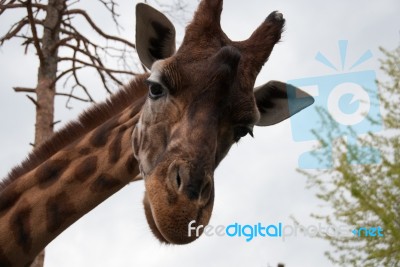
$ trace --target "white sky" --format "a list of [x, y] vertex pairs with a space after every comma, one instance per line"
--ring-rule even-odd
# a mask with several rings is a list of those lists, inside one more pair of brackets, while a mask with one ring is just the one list
[[[271, 238], [256, 238], [248, 243], [242, 238], [218, 237], [203, 237], [191, 244], [182, 246], [163, 246], [152, 236], [146, 222], [141, 202], [144, 189], [143, 182], [137, 182], [126, 187], [81, 219], [62, 234], [47, 247], [46, 266], [72, 266], [76, 267], [85, 266], [253, 266], [261, 267], [276, 266], [279, 261], [290, 267], [333, 266], [322, 254], [330, 247], [325, 241], [301, 236], [289, 238], [285, 241]], [[280, 10], [287, 20], [282, 42], [277, 45], [258, 79], [257, 85], [272, 79], [289, 80], [337, 73], [313, 59], [319, 50], [336, 65], [340, 64], [337, 40], [349, 40], [347, 57], [348, 62], [353, 62], [368, 49], [372, 50], [373, 58], [358, 67], [356, 71], [375, 70], [379, 78], [384, 78], [379, 70], [380, 46], [393, 50], [400, 42], [400, 2], [396, 0], [372, 1], [319, 1], [315, 0], [297, 1], [225, 1], [222, 22], [225, 32], [233, 39], [246, 39], [271, 11]], [[287, 121], [275, 126], [255, 130], [255, 139], [246, 137], [238, 146], [234, 146], [215, 174], [216, 197], [214, 211], [210, 224], [214, 225], [235, 223], [254, 224], [261, 222], [265, 224], [277, 223], [292, 224], [291, 215], [305, 225], [314, 222], [308, 214], [318, 211], [320, 204], [314, 196], [313, 190], [305, 189], [306, 178], [296, 171], [298, 155], [312, 148], [313, 142], [297, 143], [292, 140], [290, 123]], [[20, 162], [28, 153], [34, 134], [34, 107], [24, 95], [13, 93], [12, 86], [35, 86], [37, 60], [33, 55], [23, 55], [23, 49], [18, 42], [8, 42], [0, 50], [0, 116], [1, 130], [0, 177], [5, 176], [12, 166]], [[125, 29], [123, 36], [134, 39], [134, 8], [136, 1], [120, 0], [121, 22]], [[85, 105], [74, 102], [74, 109], [70, 111], [64, 108], [65, 99], [57, 99], [56, 120], [61, 119], [64, 123], [75, 118]], [[102, 10], [86, 2], [89, 11], [106, 31], [113, 32], [112, 23], [103, 18]], [[0, 16], [0, 35], [4, 34], [15, 18], [15, 13]], [[95, 99], [101, 99], [104, 94], [99, 91]], [[190, 6], [195, 7], [197, 1], [191, 1]], [[177, 25], [178, 32], [182, 33], [182, 26]]]

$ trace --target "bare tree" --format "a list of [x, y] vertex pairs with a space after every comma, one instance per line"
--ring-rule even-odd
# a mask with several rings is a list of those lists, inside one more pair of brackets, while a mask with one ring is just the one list
[[[133, 58], [135, 53], [135, 45], [129, 41], [120, 37], [106, 33], [97, 25], [88, 12], [77, 7], [80, 1], [66, 0], [49, 0], [48, 2], [37, 0], [18, 1], [14, 0], [0, 0], [0, 16], [5, 12], [12, 12], [16, 10], [23, 10], [23, 16], [16, 20], [5, 35], [0, 38], [0, 46], [10, 39], [20, 38], [26, 54], [33, 48], [39, 60], [38, 74], [36, 86], [30, 88], [22, 87], [14, 87], [14, 91], [27, 93], [28, 99], [33, 102], [36, 108], [35, 140], [33, 146], [37, 146], [49, 138], [53, 133], [54, 124], [58, 123], [54, 119], [54, 102], [55, 96], [67, 97], [66, 107], [71, 99], [87, 102], [94, 102], [91, 92], [81, 80], [82, 69], [89, 68], [94, 69], [108, 94], [112, 92], [112, 87], [122, 85], [122, 80], [125, 75], [132, 76], [136, 74], [131, 68], [140, 69], [140, 66], [135, 66]], [[78, 18], [80, 23], [84, 22], [95, 32], [104, 39], [105, 45], [96, 43], [80, 31], [80, 27], [75, 22]], [[95, 2], [106, 8], [115, 24], [116, 28], [120, 29], [116, 11], [117, 3], [113, 0], [99, 0]], [[44, 258], [44, 250], [30, 266], [39, 267], [43, 266]], [[106, 65], [104, 60], [110, 56], [119, 63], [115, 69]], [[67, 93], [56, 89], [61, 80], [66, 88], [71, 88]], [[62, 63], [63, 69], [58, 69]], [[82, 91], [77, 93], [77, 89]]]
[[[94, 101], [89, 91], [80, 78], [80, 71], [85, 68], [91, 68], [96, 71], [105, 89], [110, 94], [112, 85], [122, 85], [121, 74], [130, 75], [136, 75], [128, 66], [132, 66], [134, 61], [127, 62], [133, 58], [135, 45], [123, 38], [105, 33], [94, 21], [85, 10], [73, 7], [79, 2], [64, 0], [49, 0], [47, 4], [43, 4], [40, 0], [17, 1], [13, 0], [0, 0], [0, 14], [13, 9], [25, 9], [25, 15], [13, 24], [5, 35], [0, 38], [0, 45], [13, 38], [21, 38], [26, 53], [32, 45], [39, 59], [38, 77], [36, 86], [32, 88], [20, 87], [15, 87], [14, 91], [28, 93], [27, 97], [36, 105], [35, 144], [39, 144], [49, 138], [53, 132], [54, 120], [54, 96], [68, 96], [67, 106], [70, 99], [88, 102]], [[104, 45], [97, 44], [84, 35], [74, 23], [74, 18], [81, 17], [96, 33], [105, 39], [108, 44]], [[117, 5], [114, 0], [98, 0], [109, 12], [118, 29], [120, 26], [117, 20], [118, 15], [115, 9]], [[114, 69], [106, 66], [103, 60], [105, 56], [117, 57], [122, 68]], [[56, 91], [56, 84], [64, 77], [64, 84], [71, 88], [69, 93]], [[85, 97], [78, 96], [73, 93], [79, 88], [84, 92]], [[58, 67], [61, 62], [66, 62], [64, 70], [58, 72]], [[65, 83], [73, 79], [73, 85]], [[58, 53], [62, 48], [63, 54]]]

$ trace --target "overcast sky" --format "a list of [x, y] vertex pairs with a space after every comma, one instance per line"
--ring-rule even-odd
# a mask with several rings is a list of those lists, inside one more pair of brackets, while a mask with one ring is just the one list
[[[244, 238], [220, 237], [203, 237], [189, 245], [179, 246], [163, 246], [152, 236], [146, 222], [141, 202], [144, 190], [143, 181], [127, 186], [69, 228], [48, 246], [46, 252], [46, 267], [83, 266], [253, 266], [261, 267], [276, 266], [279, 261], [290, 267], [333, 266], [322, 254], [330, 247], [325, 241], [300, 235], [284, 240], [277, 238], [256, 238], [247, 243]], [[372, 58], [350, 71], [374, 70], [379, 78], [384, 78], [379, 70], [379, 45], [391, 50], [400, 43], [400, 0], [370, 1], [355, 0], [323, 1], [312, 0], [302, 1], [271, 1], [225, 1], [221, 25], [231, 39], [240, 40], [248, 37], [271, 11], [280, 10], [286, 18], [286, 29], [281, 42], [275, 48], [268, 62], [258, 77], [257, 85], [272, 79], [284, 81], [349, 72], [349, 67], [367, 50], [372, 51]], [[291, 215], [307, 226], [314, 222], [309, 215], [321, 208], [313, 190], [306, 189], [306, 178], [296, 171], [299, 155], [312, 149], [314, 142], [293, 142], [291, 123], [286, 121], [275, 126], [255, 130], [255, 139], [246, 137], [239, 144], [234, 146], [215, 174], [216, 199], [213, 214], [210, 225], [227, 225], [237, 222], [243, 224], [274, 224], [281, 222], [286, 225], [292, 224]], [[12, 93], [12, 86], [35, 86], [37, 59], [32, 55], [23, 55], [23, 50], [18, 42], [8, 42], [0, 50], [0, 114], [1, 130], [0, 177], [5, 176], [12, 166], [20, 162], [28, 153], [34, 134], [34, 107], [24, 95]], [[123, 36], [134, 40], [134, 8], [136, 1], [120, 0], [121, 23], [124, 27]], [[69, 120], [73, 120], [85, 105], [73, 102], [74, 109], [70, 111], [64, 108], [65, 99], [58, 99], [57, 103], [56, 120], [61, 119], [63, 124]], [[88, 11], [105, 30], [114, 31], [112, 24], [104, 18], [101, 6], [92, 6], [86, 2]], [[0, 36], [14, 22], [16, 15], [11, 13], [0, 16]], [[338, 40], [349, 40], [345, 67], [342, 71], [338, 44]], [[329, 68], [314, 59], [318, 52], [323, 53], [339, 71]], [[197, 1], [189, 1], [189, 20]], [[178, 34], [183, 32], [182, 25], [177, 25]], [[97, 99], [105, 96], [101, 92], [95, 95]]]

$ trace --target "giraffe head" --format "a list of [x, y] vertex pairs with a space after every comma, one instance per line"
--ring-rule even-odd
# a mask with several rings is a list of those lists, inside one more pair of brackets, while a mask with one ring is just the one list
[[[269, 56], [275, 44], [279, 41], [285, 21], [281, 13], [272, 12], [247, 40], [239, 42], [231, 41], [222, 30], [220, 24], [220, 17], [222, 9], [222, 0], [203, 0], [200, 4], [193, 20], [187, 28], [183, 42], [178, 51], [175, 51], [175, 31], [173, 25], [165, 16], [149, 6], [142, 4], [137, 5], [136, 45], [142, 63], [152, 71], [148, 79], [148, 98], [142, 109], [140, 118], [133, 132], [132, 138], [134, 154], [140, 165], [141, 174], [144, 179], [146, 191], [144, 198], [145, 215], [151, 228], [156, 237], [165, 243], [184, 244], [192, 241], [197, 237], [188, 235], [188, 223], [194, 219], [197, 224], [206, 225], [212, 213], [214, 198], [214, 170], [227, 153], [232, 145], [247, 134], [252, 135], [253, 127], [270, 125], [280, 122], [313, 103], [313, 98], [298, 89], [276, 81], [267, 83], [259, 88], [253, 89], [256, 77]], [[289, 108], [287, 91], [291, 91], [295, 96]]]

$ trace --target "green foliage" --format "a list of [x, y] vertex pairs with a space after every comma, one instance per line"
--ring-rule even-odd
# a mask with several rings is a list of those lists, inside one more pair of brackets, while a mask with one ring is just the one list
[[[353, 131], [353, 138], [357, 138], [359, 146], [375, 147], [381, 152], [379, 164], [355, 165], [350, 163], [355, 160], [359, 162], [366, 158], [376, 157], [373, 162], [377, 162], [376, 154], [372, 154], [346, 144], [346, 140], [335, 140], [334, 153], [335, 165], [334, 169], [320, 170], [313, 172], [300, 171], [308, 177], [308, 186], [316, 189], [318, 198], [333, 209], [332, 213], [327, 215], [313, 214], [315, 218], [332, 227], [342, 224], [355, 227], [383, 227], [384, 237], [361, 237], [350, 235], [329, 236], [325, 235], [320, 237], [330, 242], [334, 250], [326, 252], [326, 256], [334, 263], [344, 266], [400, 266], [400, 46], [393, 51], [381, 50], [385, 57], [381, 62], [381, 69], [388, 77], [387, 81], [378, 81], [382, 119], [385, 131], [378, 133], [370, 133], [360, 139]], [[321, 128], [328, 129], [334, 137], [339, 129], [327, 112], [319, 110], [322, 120]], [[319, 137], [320, 144], [324, 145], [333, 141]], [[320, 155], [319, 161], [330, 155]], [[314, 131], [318, 137], [318, 131]], [[347, 131], [352, 133], [351, 128]]]

